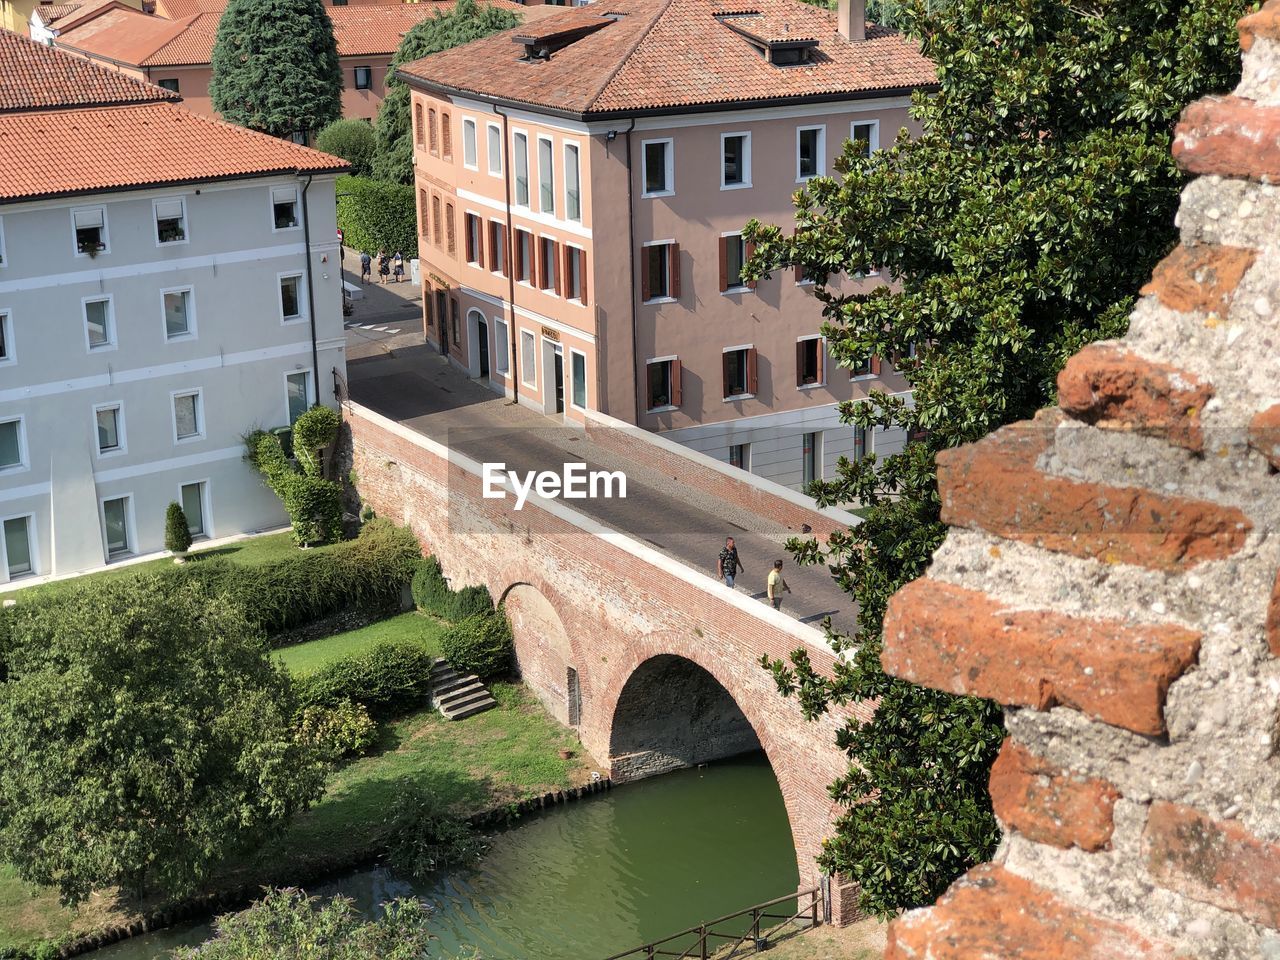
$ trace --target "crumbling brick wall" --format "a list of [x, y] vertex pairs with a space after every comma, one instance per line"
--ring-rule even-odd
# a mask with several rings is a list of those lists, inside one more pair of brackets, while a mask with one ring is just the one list
[[926, 577], [898, 591], [886, 613], [883, 664], [892, 674], [940, 689], [992, 698], [1007, 705], [1008, 738], [991, 773], [991, 794], [1005, 836], [994, 860], [957, 881], [935, 906], [906, 913], [891, 926], [887, 956], [893, 960], [1192, 958], [1199, 960], [1280, 959], [1280, 475], [1280, 2], [1240, 22], [1245, 74], [1234, 96], [1208, 98], [1185, 111], [1174, 152], [1195, 178], [1185, 190], [1180, 216], [1181, 245], [1154, 271], [1123, 341], [1090, 346], [1071, 360], [1059, 378], [1059, 408], [939, 457], [943, 519], [953, 527]]

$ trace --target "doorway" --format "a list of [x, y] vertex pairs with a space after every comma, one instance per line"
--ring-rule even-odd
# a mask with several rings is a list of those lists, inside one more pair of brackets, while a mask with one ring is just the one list
[[450, 345], [448, 327], [448, 306], [446, 294], [443, 290], [437, 290], [434, 295], [436, 307], [435, 311], [440, 331], [440, 353], [448, 356]]
[[480, 318], [477, 322], [479, 369], [479, 376], [487, 380], [490, 375], [490, 355], [487, 322]]
[[563, 414], [564, 410], [564, 375], [563, 350], [557, 346], [553, 360], [554, 367], [553, 371], [555, 398], [555, 406], [554, 413]]
[[544, 385], [542, 406], [544, 415], [563, 415], [565, 408], [564, 359], [562, 345], [544, 337], [542, 341], [543, 347], [543, 381]]

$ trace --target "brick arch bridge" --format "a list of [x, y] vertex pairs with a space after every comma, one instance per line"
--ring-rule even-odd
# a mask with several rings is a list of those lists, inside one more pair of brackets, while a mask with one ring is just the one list
[[[427, 437], [357, 404], [347, 403], [343, 412], [351, 433], [351, 459], [361, 498], [381, 515], [413, 527], [426, 551], [436, 554], [453, 586], [483, 583], [504, 604], [511, 620], [521, 677], [557, 719], [575, 729], [586, 751], [619, 783], [762, 747], [773, 767], [787, 810], [802, 886], [817, 884], [820, 872], [814, 861], [837, 813], [825, 787], [847, 769], [847, 759], [833, 742], [844, 713], [806, 722], [796, 701], [781, 697], [759, 662], [760, 654], [781, 657], [804, 647], [817, 667], [829, 672], [835, 660], [819, 631], [629, 536], [605, 527], [561, 501], [531, 501], [517, 514], [508, 501], [482, 498], [479, 464]], [[849, 916], [850, 891], [836, 884], [832, 919]], [[815, 512], [812, 525], [832, 523]]]

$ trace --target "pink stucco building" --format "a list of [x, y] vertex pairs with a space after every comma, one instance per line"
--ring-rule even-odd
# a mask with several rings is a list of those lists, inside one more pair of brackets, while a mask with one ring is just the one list
[[[913, 43], [894, 32], [865, 23], [861, 2], [828, 11], [790, 0], [600, 0], [410, 64], [401, 71], [413, 92], [426, 337], [472, 375], [549, 416], [581, 421], [581, 409], [597, 409], [794, 487], [831, 472], [837, 458], [901, 448], [900, 430], [870, 435], [840, 422], [837, 405], [878, 388], [898, 392], [907, 386], [886, 360], [870, 357], [854, 372], [835, 367], [820, 336], [821, 308], [809, 285], [790, 270], [753, 284], [740, 282], [743, 225], [752, 217], [783, 225], [794, 222], [792, 195], [811, 176], [833, 173], [833, 161], [850, 138], [872, 151], [907, 127], [911, 93], [936, 83], [933, 68]], [[879, 278], [846, 279], [868, 290]]]

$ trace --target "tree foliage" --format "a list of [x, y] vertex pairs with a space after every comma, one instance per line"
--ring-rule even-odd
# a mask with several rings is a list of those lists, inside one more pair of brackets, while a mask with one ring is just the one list
[[[1135, 292], [1175, 240], [1173, 220], [1183, 179], [1170, 158], [1172, 128], [1183, 106], [1201, 95], [1231, 87], [1240, 69], [1234, 25], [1249, 5], [1237, 0], [1098, 0], [1083, 4], [1057, 0], [901, 0], [899, 22], [938, 66], [941, 90], [914, 100], [919, 137], [903, 137], [868, 160], [846, 151], [835, 177], [812, 180], [796, 199], [797, 232], [752, 223], [746, 233], [759, 245], [749, 275], [796, 263], [816, 279], [832, 353], [847, 367], [868, 356], [897, 357], [914, 390], [914, 403], [880, 394], [843, 412], [862, 426], [901, 426], [918, 438], [902, 454], [841, 465], [815, 492], [823, 504], [857, 503], [867, 507], [867, 520], [820, 551], [816, 544], [792, 544], [802, 562], [826, 561], [860, 607], [857, 636], [832, 638], [852, 655], [828, 681], [798, 653], [789, 664], [766, 661], [784, 691], [796, 694], [810, 716], [836, 703], [879, 698], [874, 721], [844, 728], [837, 742], [858, 762], [831, 790], [846, 808], [822, 861], [862, 883], [862, 907], [882, 915], [931, 901], [966, 867], [989, 856], [999, 836], [986, 791], [989, 766], [1002, 738], [1001, 715], [994, 704], [932, 692], [886, 676], [879, 665], [885, 604], [897, 587], [922, 574], [943, 536], [934, 468], [937, 452], [978, 438], [1053, 401], [1056, 372], [1084, 343], [1124, 333]], [[876, 267], [895, 282], [862, 297], [843, 293], [837, 277]]]
[[325, 767], [294, 736], [292, 692], [285, 669], [271, 660], [261, 634], [249, 625], [238, 607], [198, 587], [147, 576], [79, 587], [51, 602], [18, 605], [6, 612], [5, 662], [8, 675], [0, 691], [0, 856], [30, 882], [55, 886], [66, 901], [79, 901], [96, 889], [118, 885], [134, 895], [157, 889], [173, 896], [189, 890], [229, 853], [259, 844], [320, 795]]
[[358, 117], [335, 120], [322, 129], [316, 137], [315, 144], [317, 149], [344, 159], [350, 163], [352, 174], [363, 177], [371, 175], [376, 136], [371, 125]]
[[213, 107], [227, 121], [281, 138], [297, 132], [317, 131], [341, 117], [342, 76], [332, 24], [321, 0], [229, 0], [219, 22], [211, 59], [212, 74], [209, 87]]
[[413, 182], [412, 155], [412, 137], [409, 88], [393, 74], [395, 69], [402, 65], [518, 25], [521, 19], [512, 12], [491, 4], [480, 4], [473, 0], [459, 0], [450, 12], [440, 12], [412, 27], [405, 35], [392, 59], [386, 85], [386, 93], [375, 124], [376, 146], [373, 175], [378, 179], [408, 184]]
[[344, 242], [347, 246], [374, 254], [382, 249], [393, 255], [397, 250], [406, 258], [418, 257], [418, 226], [413, 187], [400, 183], [374, 180], [353, 176], [344, 176], [337, 179], [337, 224], [343, 231]]
[[166, 509], [164, 542], [166, 550], [179, 555], [185, 554], [192, 544], [192, 538], [189, 527], [189, 523], [180, 504], [175, 501], [169, 503]]
[[287, 455], [278, 435], [259, 430], [250, 433], [245, 439], [247, 450], [246, 458], [257, 468], [273, 491], [282, 501], [290, 517], [295, 539], [302, 546], [326, 543], [340, 538], [342, 530], [342, 489], [340, 484], [324, 477], [320, 451], [335, 441], [341, 421], [331, 408], [317, 405], [302, 414], [294, 424], [292, 433], [293, 461]]

